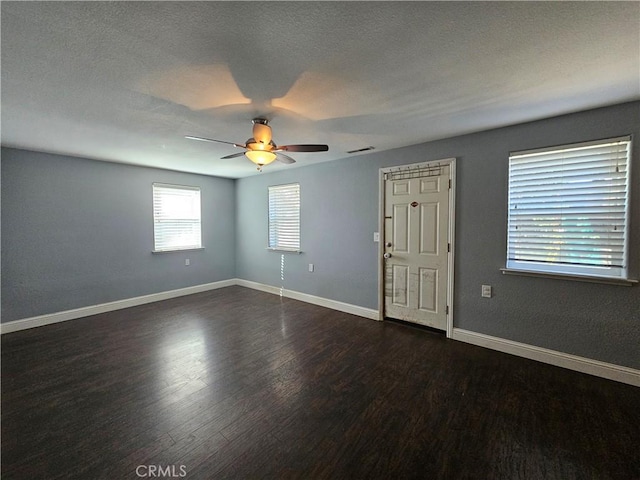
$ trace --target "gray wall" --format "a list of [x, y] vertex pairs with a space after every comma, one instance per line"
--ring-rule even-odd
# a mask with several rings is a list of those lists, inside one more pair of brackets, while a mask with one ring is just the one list
[[[377, 248], [372, 235], [378, 228], [378, 170], [382, 167], [453, 157], [458, 158], [455, 287], [455, 327], [630, 367], [640, 369], [640, 286], [626, 287], [537, 278], [502, 276], [499, 270], [505, 262], [508, 151], [634, 134], [631, 257], [631, 267], [637, 277], [640, 272], [640, 176], [639, 157], [640, 101], [601, 109], [389, 151], [357, 156], [346, 160], [262, 174], [237, 181], [2, 148], [2, 321], [7, 321], [237, 277], [370, 308], [377, 308]], [[152, 255], [151, 183], [155, 182], [199, 185], [202, 189], [204, 251]], [[267, 251], [267, 186], [292, 182], [301, 183], [302, 207], [301, 230], [303, 254], [284, 254], [284, 270], [279, 253]], [[480, 296], [480, 284], [492, 284], [495, 297], [486, 300]], [[315, 273], [307, 272], [308, 263], [315, 263]], [[188, 256], [192, 266], [183, 265]]]
[[[233, 180], [75, 158], [13, 149], [2, 148], [2, 318], [3, 322], [232, 278], [235, 274], [235, 201]], [[152, 182], [201, 186], [203, 250], [153, 255]], [[190, 258], [191, 266], [185, 266], [185, 258]]]
[[[512, 151], [633, 134], [636, 140], [633, 147], [631, 267], [636, 278], [640, 270], [640, 169], [639, 165], [640, 101], [626, 104], [388, 151], [363, 155], [347, 160], [259, 175], [238, 180], [236, 188], [237, 228], [237, 277], [371, 308], [377, 308], [377, 246], [371, 237], [378, 228], [378, 170], [382, 167], [457, 157], [455, 290], [454, 295], [455, 327], [634, 368], [640, 368], [640, 287], [613, 286], [572, 281], [502, 275], [499, 269], [504, 266], [506, 253], [506, 218], [508, 154]], [[284, 282], [281, 279], [281, 254], [267, 251], [267, 186], [291, 182], [301, 183], [301, 234], [303, 255], [285, 254]], [[495, 296], [490, 299], [480, 297], [481, 284], [492, 284]], [[307, 265], [314, 262], [317, 271], [308, 273]]]
[[[312, 167], [286, 170], [281, 173], [265, 174], [238, 180], [236, 192], [238, 238], [236, 264], [238, 277], [366, 307], [377, 309], [377, 244], [373, 242], [373, 232], [377, 230], [378, 206], [377, 194], [378, 172], [376, 168], [367, 168], [370, 159], [363, 156], [347, 162], [331, 162]], [[300, 182], [301, 196], [301, 254], [267, 251], [268, 211], [268, 185]], [[316, 269], [312, 274], [308, 272], [308, 263], [313, 263]], [[284, 256], [284, 272], [281, 262]]]

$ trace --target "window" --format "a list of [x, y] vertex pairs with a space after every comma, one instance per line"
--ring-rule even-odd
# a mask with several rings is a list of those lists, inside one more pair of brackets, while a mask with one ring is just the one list
[[606, 140], [523, 152], [511, 153], [509, 163], [508, 237], [507, 269], [625, 279], [627, 275], [629, 216], [629, 196], [630, 136]]
[[202, 248], [201, 235], [201, 212], [200, 189], [197, 187], [170, 185], [154, 183], [153, 188], [154, 241], [154, 252], [161, 252]]
[[272, 186], [268, 187], [269, 203], [269, 248], [275, 250], [300, 251], [300, 184], [287, 184], [289, 185]]

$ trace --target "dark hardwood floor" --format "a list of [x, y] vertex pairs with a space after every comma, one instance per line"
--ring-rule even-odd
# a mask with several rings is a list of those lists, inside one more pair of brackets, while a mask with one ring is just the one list
[[393, 322], [376, 322], [241, 287], [231, 287], [2, 336], [2, 479], [126, 479], [147, 478], [230, 479], [274, 478], [325, 479], [640, 479], [640, 389], [450, 340], [441, 335]]

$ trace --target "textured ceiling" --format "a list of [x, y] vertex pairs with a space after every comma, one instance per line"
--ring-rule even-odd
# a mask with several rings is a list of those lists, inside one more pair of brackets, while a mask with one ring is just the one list
[[272, 164], [264, 171], [287, 168], [349, 157], [347, 151], [373, 145], [378, 151], [640, 98], [640, 2], [89, 2], [1, 2], [2, 111], [2, 145], [235, 178], [255, 174], [255, 168], [245, 157], [223, 160], [219, 157], [237, 152], [232, 145], [203, 143], [182, 138], [187, 134], [243, 143], [251, 136], [251, 118], [262, 115], [270, 119], [276, 143], [328, 143], [329, 153], [296, 153], [297, 165]]

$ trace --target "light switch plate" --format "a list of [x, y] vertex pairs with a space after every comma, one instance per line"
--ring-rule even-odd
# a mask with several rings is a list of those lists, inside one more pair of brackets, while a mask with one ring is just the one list
[[487, 298], [491, 298], [492, 296], [492, 287], [489, 285], [482, 285], [482, 297]]

